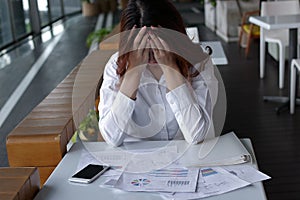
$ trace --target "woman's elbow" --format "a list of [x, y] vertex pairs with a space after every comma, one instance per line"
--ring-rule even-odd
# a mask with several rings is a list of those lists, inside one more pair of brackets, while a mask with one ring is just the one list
[[109, 128], [105, 127], [105, 125], [104, 125], [99, 122], [99, 127], [100, 133], [102, 136], [104, 140], [107, 144], [111, 146], [116, 147], [120, 146], [123, 142], [123, 140], [122, 133], [118, 133], [118, 131], [110, 131]]
[[210, 127], [211, 125], [209, 120], [203, 120], [203, 123], [193, 130], [190, 130], [190, 134], [186, 134], [190, 137], [185, 137], [185, 140], [190, 144], [197, 144], [203, 142], [208, 135], [209, 135]]
[[119, 147], [122, 143], [123, 142], [111, 140], [106, 140], [104, 139], [107, 144], [113, 147]]

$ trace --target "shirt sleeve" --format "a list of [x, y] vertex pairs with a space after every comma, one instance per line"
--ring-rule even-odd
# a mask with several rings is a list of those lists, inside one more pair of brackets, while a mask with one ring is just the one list
[[211, 112], [212, 110], [211, 106], [212, 104], [209, 89], [206, 83], [202, 77], [202, 72], [198, 76], [192, 79], [191, 84], [186, 83], [170, 91], [166, 94], [166, 98], [174, 114], [185, 140], [189, 143], [195, 144], [204, 140], [207, 134], [212, 122], [212, 116]]
[[119, 146], [123, 141], [125, 137], [125, 132], [128, 121], [131, 117], [134, 109], [135, 102], [131, 99], [119, 91], [119, 77], [116, 73], [117, 65], [116, 63], [117, 59], [117, 52], [110, 59], [105, 67], [103, 75], [103, 82], [100, 89], [100, 102], [98, 107], [99, 113], [99, 128], [102, 135], [105, 141], [109, 144], [115, 146]]

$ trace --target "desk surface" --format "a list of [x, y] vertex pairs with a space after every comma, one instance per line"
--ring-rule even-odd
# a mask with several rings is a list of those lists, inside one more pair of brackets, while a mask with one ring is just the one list
[[213, 64], [218, 65], [227, 65], [228, 63], [228, 61], [224, 51], [222, 45], [220, 41], [201, 41], [200, 43], [198, 29], [197, 27], [187, 27], [186, 30], [187, 34], [192, 41], [197, 44], [200, 44], [204, 51], [206, 46], [209, 46], [212, 50], [213, 51], [211, 57]]
[[297, 15], [290, 15], [272, 16], [251, 16], [249, 19], [250, 22], [257, 25], [262, 27], [263, 28], [268, 30], [275, 29], [287, 29], [296, 28], [300, 27], [300, 14], [295, 14]]
[[[66, 199], [70, 199], [74, 200], [79, 199], [111, 199], [109, 200], [118, 199], [128, 199], [159, 200], [163, 199], [161, 196], [155, 193], [131, 192], [122, 191], [117, 189], [100, 187], [100, 184], [104, 182], [104, 177], [99, 178], [91, 184], [85, 185], [73, 183], [68, 182], [68, 179], [76, 170], [81, 154], [83, 147], [81, 143], [75, 143], [71, 149], [65, 156], [51, 175], [41, 190], [36, 197], [35, 200]], [[266, 198], [263, 186], [261, 182], [259, 182], [249, 186], [230, 192], [221, 195], [210, 197], [204, 199], [215, 200], [241, 200], [239, 199], [248, 200], [265, 200]], [[253, 158], [253, 166], [257, 167], [256, 161], [250, 139], [241, 139], [242, 142], [251, 154]]]
[[213, 64], [218, 65], [227, 65], [228, 63], [228, 61], [224, 51], [222, 45], [220, 41], [204, 41], [199, 43], [204, 50], [206, 46], [209, 46], [212, 50], [212, 54], [211, 56]]

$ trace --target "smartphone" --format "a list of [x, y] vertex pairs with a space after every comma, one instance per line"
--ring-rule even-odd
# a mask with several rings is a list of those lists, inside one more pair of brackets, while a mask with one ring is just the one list
[[71, 177], [68, 180], [72, 182], [83, 183], [90, 183], [100, 176], [102, 174], [107, 170], [109, 169], [109, 166], [101, 165], [89, 164], [78, 172], [76, 173]]

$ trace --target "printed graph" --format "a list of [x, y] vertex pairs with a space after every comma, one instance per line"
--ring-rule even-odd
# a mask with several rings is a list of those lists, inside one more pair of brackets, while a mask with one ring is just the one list
[[141, 187], [149, 184], [151, 181], [147, 179], [136, 179], [132, 181], [131, 180], [131, 184], [134, 186], [138, 186]]
[[188, 173], [188, 169], [176, 168], [172, 169], [164, 169], [152, 171], [150, 174], [151, 176], [160, 177], [187, 177]]
[[216, 174], [218, 173], [211, 168], [204, 168], [206, 169], [201, 169], [201, 172], [203, 177], [208, 176], [215, 174]]
[[167, 186], [170, 187], [179, 187], [186, 186], [190, 184], [190, 181], [186, 180], [170, 180], [167, 182]]

